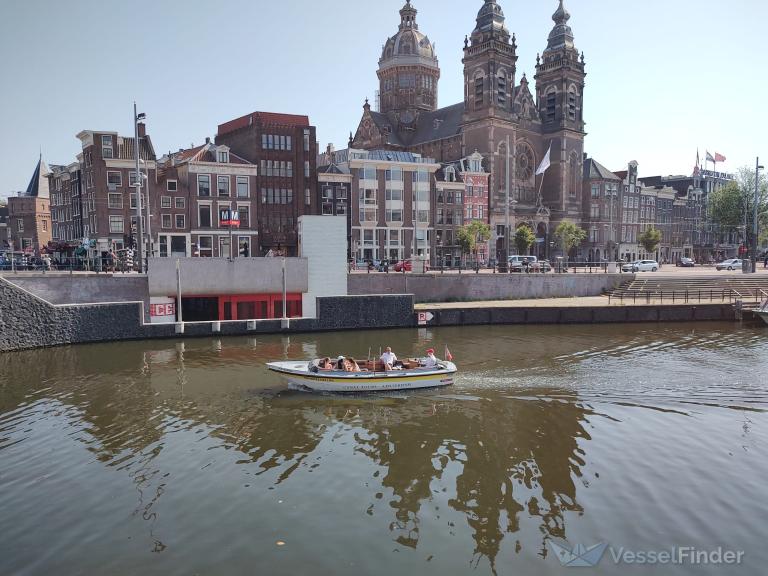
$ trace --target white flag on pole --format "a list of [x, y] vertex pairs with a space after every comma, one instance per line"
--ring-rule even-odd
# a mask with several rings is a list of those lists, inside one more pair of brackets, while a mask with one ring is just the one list
[[537, 176], [545, 173], [548, 168], [550, 167], [551, 163], [550, 159], [551, 153], [551, 143], [535, 174]]

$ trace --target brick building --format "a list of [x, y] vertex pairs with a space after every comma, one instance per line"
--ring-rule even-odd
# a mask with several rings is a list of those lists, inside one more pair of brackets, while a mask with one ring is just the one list
[[8, 223], [9, 219], [9, 211], [6, 199], [0, 199], [0, 248], [6, 249], [9, 246], [8, 241], [10, 238], [10, 231]]
[[[136, 226], [136, 194], [132, 187], [138, 182], [135, 167], [135, 138], [121, 136], [115, 132], [85, 130], [76, 135], [82, 144], [82, 152], [78, 157], [80, 168], [79, 172], [82, 231], [82, 237], [94, 241], [96, 253], [103, 253], [111, 249], [122, 250], [135, 234]], [[140, 170], [145, 175], [142, 191], [142, 207], [147, 208], [146, 198], [155, 196], [154, 183], [156, 179], [156, 156], [150, 137], [146, 133], [145, 124], [139, 123], [139, 136]], [[144, 232], [148, 232], [146, 210], [142, 217]], [[75, 226], [75, 221], [57, 220], [60, 225]], [[59, 208], [66, 205], [57, 202], [57, 215], [61, 213]], [[154, 222], [149, 221], [150, 229], [153, 233]]]
[[588, 262], [614, 261], [618, 259], [617, 230], [621, 230], [621, 215], [619, 211], [621, 179], [615, 174], [598, 162], [591, 158], [585, 158], [584, 163], [582, 210], [584, 227], [587, 232], [587, 238], [582, 247], [582, 254]]
[[[246, 257], [254, 255], [254, 247], [258, 246], [257, 211], [257, 167], [231, 151], [228, 146], [214, 144], [207, 138], [205, 144], [163, 156], [158, 162], [157, 177], [150, 200], [153, 214], [152, 232], [156, 242], [155, 255], [161, 257]], [[237, 213], [238, 227], [223, 224], [231, 212]]]
[[44, 161], [40, 158], [26, 191], [8, 199], [8, 222], [10, 235], [7, 241], [10, 249], [39, 257], [42, 249], [46, 247], [52, 238], [52, 227], [48, 178], [49, 170]]
[[258, 246], [253, 246], [259, 256], [269, 252], [297, 256], [298, 249], [297, 218], [303, 214], [318, 214], [317, 179], [317, 159], [316, 128], [310, 125], [308, 116], [256, 112], [219, 125], [215, 144], [228, 146], [233, 153], [259, 168], [254, 189], [258, 200], [257, 218], [258, 228]]
[[52, 218], [53, 222], [52, 238], [55, 243], [80, 243], [82, 239], [88, 237], [87, 226], [83, 217], [82, 174], [80, 162], [78, 161], [67, 166], [51, 165], [49, 179]]

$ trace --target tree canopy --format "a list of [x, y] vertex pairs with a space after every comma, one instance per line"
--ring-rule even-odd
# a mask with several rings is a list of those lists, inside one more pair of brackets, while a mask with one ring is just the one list
[[[746, 221], [748, 234], [752, 235], [755, 204], [755, 172], [753, 168], [744, 167], [739, 170], [736, 180], [730, 182], [710, 194], [708, 200], [708, 210], [712, 221], [720, 226], [722, 231], [731, 231], [743, 227]], [[768, 227], [768, 180], [763, 172], [758, 183], [758, 198], [757, 209], [762, 228]]]
[[649, 226], [638, 238], [638, 240], [645, 249], [648, 254], [653, 254], [656, 250], [661, 242], [662, 238], [662, 232], [653, 226]]
[[481, 221], [475, 220], [466, 225], [459, 228], [456, 235], [456, 241], [460, 248], [463, 254], [475, 253], [479, 244], [487, 242], [491, 234], [491, 230], [489, 225]]
[[554, 236], [565, 253], [567, 253], [581, 244], [586, 239], [587, 235], [586, 231], [581, 228], [572, 222], [564, 221], [559, 224], [554, 233]]
[[514, 236], [514, 242], [519, 254], [523, 255], [526, 254], [537, 238], [534, 233], [527, 224], [522, 224], [517, 229]]

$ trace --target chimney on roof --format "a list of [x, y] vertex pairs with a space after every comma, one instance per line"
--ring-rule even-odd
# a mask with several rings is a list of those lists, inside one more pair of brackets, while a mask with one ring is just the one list
[[205, 139], [205, 143], [206, 145], [210, 144], [210, 137], [206, 137]]
[[137, 126], [138, 126], [138, 135], [141, 139], [142, 138], [146, 136], [146, 126], [143, 122], [139, 122]]

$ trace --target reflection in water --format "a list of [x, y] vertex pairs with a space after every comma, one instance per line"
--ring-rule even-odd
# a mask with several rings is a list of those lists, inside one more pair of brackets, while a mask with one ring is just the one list
[[[388, 558], [380, 537], [383, 528], [395, 546], [414, 552], [440, 550], [439, 557], [458, 560], [464, 548], [450, 543], [470, 538], [465, 561], [476, 569], [508, 573], [510, 562], [533, 571], [548, 564], [546, 540], [567, 540], [585, 516], [606, 519], [599, 505], [588, 506], [591, 484], [601, 478], [594, 468], [611, 471], [636, 467], [629, 451], [642, 449], [648, 436], [688, 425], [718, 430], [727, 417], [738, 422], [736, 440], [747, 454], [765, 452], [765, 380], [753, 376], [768, 348], [764, 333], [720, 325], [689, 327], [597, 327], [483, 328], [188, 341], [175, 343], [134, 343], [53, 349], [0, 355], [0, 457], [7, 472], [0, 476], [0, 503], [16, 527], [8, 540], [21, 550], [55, 534], [33, 533], [25, 520], [39, 505], [26, 494], [36, 474], [65, 475], [97, 495], [116, 500], [114, 514], [90, 519], [132, 536], [138, 530], [125, 522], [126, 515], [141, 520], [152, 553], [182, 549], [192, 560], [207, 553], [198, 533], [182, 529], [185, 539], [179, 541], [179, 515], [195, 501], [214, 518], [190, 518], [186, 521], [211, 522], [230, 541], [242, 527], [231, 519], [239, 507], [257, 506], [257, 513], [275, 504], [264, 495], [278, 490], [282, 499], [300, 502], [304, 520], [293, 518], [297, 512], [273, 511], [272, 524], [289, 523], [300, 537], [307, 518], [324, 517], [347, 528], [344, 538], [375, 557]], [[262, 366], [268, 360], [346, 353], [362, 357], [381, 346], [382, 335], [403, 356], [420, 354], [424, 347], [449, 342], [461, 369], [461, 379], [452, 389], [417, 393], [349, 397], [295, 393]], [[46, 501], [66, 500], [79, 491], [63, 483], [35, 495]], [[233, 495], [234, 486], [264, 490], [253, 502]], [[130, 547], [119, 541], [105, 544], [104, 555], [125, 556]], [[88, 527], [69, 516], [58, 521], [73, 523], [73, 538], [87, 533]], [[54, 443], [58, 456], [53, 462], [36, 462]], [[31, 559], [19, 551], [11, 566], [24, 566]], [[136, 569], [152, 569], [152, 557], [141, 560]], [[329, 504], [338, 497], [349, 503], [342, 510]], [[358, 572], [333, 564], [336, 573]], [[712, 447], [698, 447], [702, 459]], [[266, 525], [257, 529], [273, 540]], [[301, 540], [324, 536], [307, 532]], [[79, 455], [77, 444], [93, 457]], [[433, 564], [415, 564], [424, 572]], [[738, 348], [738, 361], [728, 354]]]

